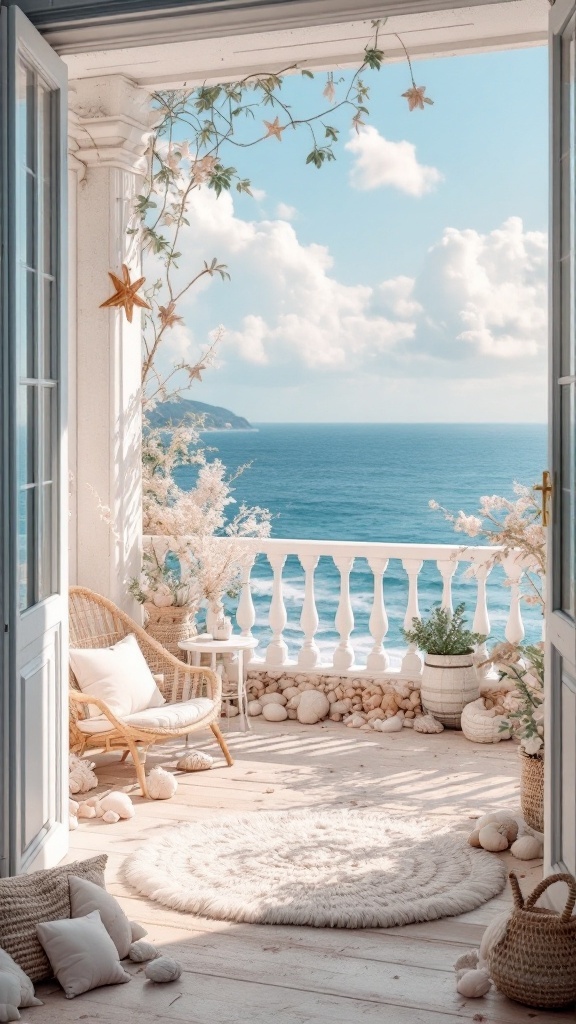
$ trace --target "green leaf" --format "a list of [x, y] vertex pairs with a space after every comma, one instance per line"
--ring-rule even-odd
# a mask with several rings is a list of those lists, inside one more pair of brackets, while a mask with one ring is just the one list
[[312, 79], [314, 78], [314, 74], [310, 71], [307, 69], [301, 69], [301, 75], [308, 78]]
[[336, 129], [328, 125], [325, 125], [325, 136], [330, 139], [334, 141], [338, 140], [339, 131]]
[[364, 53], [364, 61], [367, 66], [374, 70], [380, 70], [385, 56], [384, 51], [379, 49], [366, 47]]

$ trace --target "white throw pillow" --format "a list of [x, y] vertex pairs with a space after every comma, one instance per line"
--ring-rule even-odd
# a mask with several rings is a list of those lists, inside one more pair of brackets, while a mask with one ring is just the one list
[[10, 973], [18, 983], [20, 990], [20, 996], [17, 1005], [22, 1008], [26, 1008], [34, 1006], [43, 1005], [41, 1001], [35, 997], [34, 986], [32, 982], [21, 968], [6, 951], [0, 948], [0, 972]]
[[[122, 718], [150, 707], [158, 707], [164, 704], [165, 700], [157, 686], [134, 635], [130, 634], [111, 647], [95, 649], [70, 649], [70, 660], [73, 671], [81, 691], [88, 695], [100, 698], [105, 702], [116, 717]], [[100, 710], [92, 706], [89, 714], [102, 717]]]
[[71, 917], [76, 918], [87, 916], [95, 910], [99, 912], [102, 923], [116, 947], [120, 959], [127, 957], [132, 941], [132, 930], [131, 925], [117, 900], [108, 892], [89, 880], [71, 875], [69, 881]]
[[37, 935], [51, 964], [55, 976], [64, 990], [67, 998], [72, 998], [97, 987], [128, 982], [131, 976], [120, 965], [117, 949], [101, 921], [99, 911], [94, 911], [87, 916], [38, 924]]

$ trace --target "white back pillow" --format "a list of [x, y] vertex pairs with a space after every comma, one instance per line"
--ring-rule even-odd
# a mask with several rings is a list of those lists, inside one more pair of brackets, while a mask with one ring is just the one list
[[[69, 649], [71, 666], [81, 691], [88, 695], [100, 698], [105, 702], [116, 717], [121, 718], [149, 708], [162, 706], [166, 702], [157, 686], [134, 635], [130, 634], [111, 647], [94, 649]], [[90, 706], [90, 716], [101, 716], [101, 712], [96, 706]]]

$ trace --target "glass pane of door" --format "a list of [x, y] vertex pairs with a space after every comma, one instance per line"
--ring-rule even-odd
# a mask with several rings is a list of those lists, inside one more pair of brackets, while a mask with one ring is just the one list
[[18, 69], [18, 108], [16, 149], [20, 172], [25, 183], [19, 216], [17, 273], [21, 276], [17, 290], [20, 298], [18, 352], [19, 381], [18, 416], [19, 543], [20, 609], [25, 610], [54, 593], [56, 584], [54, 568], [58, 555], [54, 526], [54, 502], [57, 489], [57, 454], [56, 403], [58, 399], [58, 362], [56, 288], [54, 274], [56, 234], [54, 216], [57, 205], [54, 141], [57, 137], [55, 94], [43, 81], [38, 71], [20, 58]]

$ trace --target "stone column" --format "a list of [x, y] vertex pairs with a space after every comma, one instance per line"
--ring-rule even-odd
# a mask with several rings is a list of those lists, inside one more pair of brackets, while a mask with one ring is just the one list
[[141, 348], [141, 317], [137, 307], [130, 325], [122, 309], [98, 307], [112, 292], [108, 270], [120, 275], [123, 262], [130, 268], [132, 279], [141, 275], [140, 253], [134, 236], [127, 233], [133, 218], [133, 202], [141, 187], [153, 122], [148, 95], [122, 75], [70, 82], [70, 145], [77, 182], [71, 192], [71, 263], [76, 267], [72, 288], [71, 372], [70, 390], [75, 396], [76, 409], [71, 402], [71, 445], [75, 466], [71, 482], [72, 516], [77, 518], [71, 561], [76, 582], [111, 598], [114, 602], [134, 614], [135, 604], [126, 592], [126, 580], [139, 572], [141, 547], [141, 417], [140, 394]]

